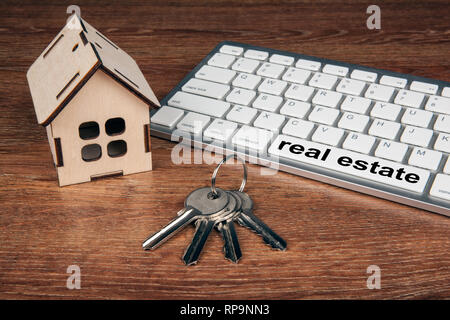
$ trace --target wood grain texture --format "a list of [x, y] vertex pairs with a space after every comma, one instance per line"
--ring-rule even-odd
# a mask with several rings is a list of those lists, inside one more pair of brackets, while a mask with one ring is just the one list
[[[189, 227], [154, 252], [143, 252], [140, 242], [168, 222], [183, 205], [184, 198], [193, 188], [207, 185], [214, 166], [206, 164], [173, 164], [169, 158], [174, 144], [152, 137], [153, 171], [63, 188], [59, 188], [44, 128], [37, 124], [25, 76], [28, 67], [59, 31], [67, 18], [65, 11], [70, 1], [6, 1], [0, 3], [0, 298], [15, 299], [39, 298], [202, 299], [401, 298], [450, 298], [449, 218], [284, 173], [261, 175], [261, 167], [250, 165], [247, 192], [255, 199], [257, 215], [288, 241], [288, 250], [284, 252], [271, 251], [256, 235], [245, 229], [237, 227], [244, 257], [237, 266], [224, 260], [219, 234], [212, 235], [197, 266], [185, 267], [180, 258], [193, 234], [193, 228]], [[368, 1], [204, 1], [162, 1], [142, 2], [79, 1], [82, 17], [135, 58], [158, 97], [162, 98], [219, 42], [226, 39], [450, 81], [449, 55], [450, 47], [449, 3], [445, 0], [423, 1], [382, 1], [382, 30], [372, 32], [365, 27]], [[218, 180], [218, 186], [229, 187], [238, 186], [240, 166], [225, 166]], [[367, 267], [373, 264], [381, 268], [382, 290], [366, 289]], [[81, 266], [81, 290], [66, 289], [67, 267], [74, 264]]]

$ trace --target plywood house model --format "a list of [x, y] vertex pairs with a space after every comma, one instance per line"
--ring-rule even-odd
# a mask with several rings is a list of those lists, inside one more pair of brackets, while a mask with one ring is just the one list
[[62, 30], [28, 70], [27, 77], [38, 121], [46, 128], [49, 142], [56, 167], [60, 186], [90, 181], [99, 177], [148, 171], [152, 169], [150, 138], [150, 122], [149, 107], [160, 105], [158, 101], [135, 61], [126, 53], [78, 16], [74, 14]]

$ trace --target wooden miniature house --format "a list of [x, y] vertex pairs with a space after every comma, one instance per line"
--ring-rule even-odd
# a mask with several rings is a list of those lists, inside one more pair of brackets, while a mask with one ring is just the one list
[[160, 106], [158, 101], [135, 61], [126, 53], [78, 16], [74, 14], [62, 30], [28, 70], [27, 77], [38, 122], [46, 127], [48, 139], [56, 168], [60, 186], [90, 181], [99, 177], [148, 171], [152, 169], [150, 138], [150, 123], [149, 106]]

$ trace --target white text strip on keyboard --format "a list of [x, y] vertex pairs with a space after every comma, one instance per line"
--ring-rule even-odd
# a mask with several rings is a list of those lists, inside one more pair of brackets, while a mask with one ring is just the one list
[[269, 154], [286, 158], [297, 161], [314, 165], [359, 177], [392, 186], [419, 193], [423, 192], [429, 177], [429, 172], [418, 168], [349, 151], [284, 135], [279, 135], [272, 144], [268, 151]]
[[230, 107], [230, 103], [223, 101], [200, 96], [188, 93], [182, 92], [178, 92], [167, 102], [171, 106], [176, 107], [191, 111], [197, 112], [216, 117], [222, 117], [229, 108]]

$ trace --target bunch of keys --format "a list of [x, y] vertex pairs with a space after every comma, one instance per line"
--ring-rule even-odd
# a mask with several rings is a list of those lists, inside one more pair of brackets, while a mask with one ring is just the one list
[[202, 187], [191, 192], [185, 200], [185, 207], [176, 214], [179, 216], [158, 232], [146, 239], [142, 245], [145, 250], [151, 250], [155, 249], [189, 224], [194, 222], [196, 229], [194, 236], [190, 244], [187, 248], [182, 258], [186, 265], [192, 265], [197, 263], [202, 250], [213, 228], [221, 233], [224, 243], [224, 256], [231, 261], [237, 263], [242, 256], [242, 254], [234, 225], [234, 221], [260, 235], [265, 243], [275, 249], [285, 250], [287, 245], [284, 240], [253, 214], [253, 202], [249, 195], [243, 192], [247, 179], [247, 169], [244, 161], [238, 158], [242, 162], [244, 170], [243, 180], [238, 191], [230, 191], [217, 188], [215, 184], [217, 174], [221, 165], [235, 155], [229, 155], [220, 162], [214, 171], [211, 182], [211, 187]]

